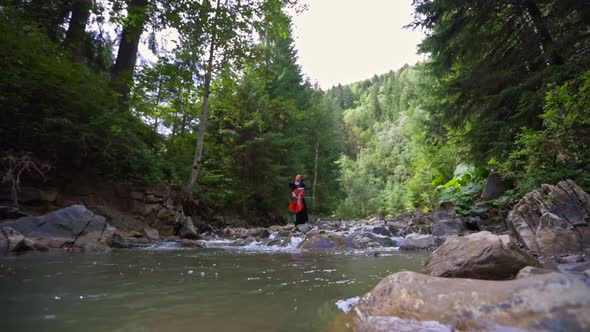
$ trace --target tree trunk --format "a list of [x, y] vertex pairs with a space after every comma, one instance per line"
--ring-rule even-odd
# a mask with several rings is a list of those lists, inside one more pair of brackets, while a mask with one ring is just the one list
[[116, 61], [111, 73], [111, 83], [114, 90], [119, 94], [120, 106], [121, 110], [129, 111], [129, 96], [135, 65], [137, 58], [138, 46], [145, 22], [147, 19], [147, 8], [148, 0], [131, 0], [128, 3], [128, 23], [124, 28], [120, 40], [118, 52]]
[[316, 142], [315, 147], [315, 152], [314, 173], [314, 177], [312, 187], [312, 196], [313, 200], [312, 202], [312, 206], [315, 210], [316, 206], [317, 198], [317, 193], [316, 189], [318, 176], [318, 169], [319, 149], [319, 138]]
[[[215, 41], [216, 36], [213, 32], [211, 39], [208, 62], [205, 76], [205, 80], [203, 88], [203, 101], [199, 123], [198, 134], [195, 153], [193, 163], [192, 170], [189, 182], [186, 188], [187, 197], [191, 200], [193, 200], [193, 191], [197, 183], [198, 176], [200, 171], [201, 161], [206, 125], [211, 81], [213, 68], [213, 60], [216, 46]], [[219, 0], [216, 2], [219, 9]]]
[[92, 6], [91, 0], [74, 0], [72, 6], [72, 13], [68, 28], [64, 42], [64, 49], [71, 54], [69, 54], [72, 60], [77, 63], [83, 63], [85, 59], [84, 44], [86, 35], [85, 30]]
[[538, 6], [536, 4], [534, 0], [524, 0], [524, 6], [531, 18], [535, 29], [539, 37], [540, 42], [542, 47], [542, 52], [547, 53], [549, 57], [547, 60], [550, 65], [560, 65], [564, 63], [563, 59], [553, 48], [553, 40], [546, 25], [545, 21]]

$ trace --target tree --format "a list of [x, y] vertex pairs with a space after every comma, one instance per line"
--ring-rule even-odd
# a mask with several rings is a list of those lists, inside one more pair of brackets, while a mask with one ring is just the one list
[[85, 40], [86, 34], [85, 29], [89, 18], [92, 5], [92, 0], [72, 0], [72, 5], [71, 16], [64, 42], [64, 48], [71, 53], [72, 61], [79, 63], [83, 63], [85, 59]]
[[148, 17], [148, 0], [129, 0], [127, 9], [128, 15], [123, 21], [123, 30], [121, 34], [116, 60], [111, 72], [111, 78], [113, 89], [119, 94], [120, 106], [122, 110], [128, 111], [129, 107], [128, 102], [134, 72], [137, 58], [139, 40], [144, 28], [144, 25]]

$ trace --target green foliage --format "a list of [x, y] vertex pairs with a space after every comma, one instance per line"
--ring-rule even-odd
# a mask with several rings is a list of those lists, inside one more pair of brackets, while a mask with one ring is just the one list
[[439, 202], [441, 204], [448, 202], [453, 203], [460, 213], [468, 214], [473, 211], [473, 206], [477, 199], [482, 193], [485, 183], [487, 175], [488, 175], [486, 170], [482, 168], [477, 168], [472, 165], [462, 163], [457, 166], [454, 173], [454, 177], [443, 185], [436, 188], [440, 191]]
[[0, 137], [7, 151], [30, 151], [37, 159], [48, 160], [58, 169], [83, 169], [104, 174], [108, 177], [141, 181], [153, 181], [161, 178], [154, 162], [152, 146], [158, 145], [158, 138], [151, 133], [139, 119], [115, 111], [115, 98], [105, 79], [89, 71], [86, 67], [73, 63], [61, 56], [59, 49], [44, 32], [20, 17], [17, 12], [6, 9], [0, 12], [0, 69], [3, 74], [0, 78]]
[[547, 93], [545, 99], [544, 111], [540, 116], [543, 122], [543, 128], [539, 130], [523, 127], [516, 141], [517, 148], [511, 154], [507, 162], [502, 165], [504, 175], [518, 179], [519, 191], [525, 192], [538, 186], [542, 183], [555, 183], [564, 179], [573, 179], [587, 189], [589, 188], [590, 170], [590, 112], [590, 72], [585, 72], [574, 79], [554, 88]]

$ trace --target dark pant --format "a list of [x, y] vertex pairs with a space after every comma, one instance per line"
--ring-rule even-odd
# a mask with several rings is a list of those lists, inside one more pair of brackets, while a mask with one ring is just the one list
[[302, 204], [303, 202], [303, 209], [299, 212], [296, 213], [296, 218], [295, 225], [302, 224], [308, 222], [308, 215], [306, 203], [304, 199], [303, 198]]

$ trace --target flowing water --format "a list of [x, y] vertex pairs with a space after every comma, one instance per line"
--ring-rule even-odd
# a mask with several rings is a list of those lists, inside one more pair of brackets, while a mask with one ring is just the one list
[[342, 312], [335, 303], [367, 293], [386, 275], [403, 270], [420, 271], [426, 255], [392, 251], [376, 256], [369, 252], [333, 252], [303, 251], [269, 252], [258, 250], [220, 248], [192, 249], [168, 248], [164, 247], [140, 250], [117, 250], [107, 254], [50, 254], [0, 258], [0, 324], [2, 331], [277, 331], [322, 331]]

